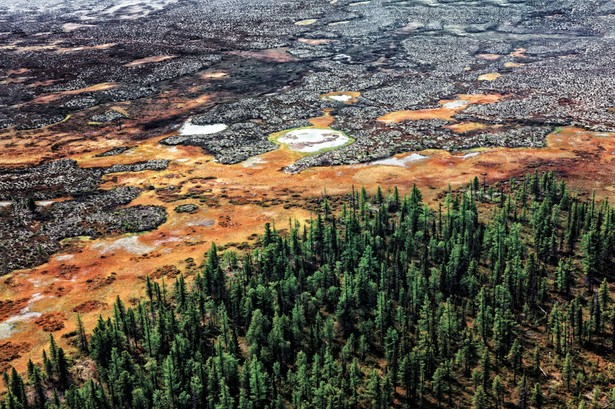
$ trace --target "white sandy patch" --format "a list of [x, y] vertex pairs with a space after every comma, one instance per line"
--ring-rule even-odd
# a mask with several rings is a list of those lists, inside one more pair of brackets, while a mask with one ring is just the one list
[[242, 162], [242, 166], [245, 168], [253, 168], [267, 163], [268, 162], [259, 157], [252, 157]]
[[395, 166], [402, 167], [406, 167], [410, 163], [422, 160], [427, 158], [427, 156], [415, 153], [409, 155], [401, 158], [397, 157], [392, 157], [384, 159], [371, 162], [371, 164], [376, 165]]
[[206, 73], [202, 75], [201, 74], [201, 78], [206, 79], [218, 79], [223, 78], [228, 76], [229, 74], [225, 72], [212, 72], [210, 73]]
[[188, 222], [187, 224], [188, 226], [201, 227], [210, 227], [214, 225], [215, 224], [215, 220], [211, 219], [197, 219], [199, 220]]
[[69, 32], [82, 28], [87, 28], [94, 27], [94, 25], [86, 24], [71, 23], [67, 23], [62, 26], [63, 31], [68, 32]]
[[400, 29], [400, 31], [407, 32], [415, 31], [416, 30], [425, 26], [425, 24], [421, 22], [415, 21], [411, 21], [413, 22], [410, 22]]
[[307, 20], [303, 20], [295, 22], [295, 25], [304, 26], [310, 25], [314, 24], [317, 20], [318, 19], [305, 19]]
[[[124, 0], [115, 5], [104, 10], [103, 14], [116, 14], [120, 11], [124, 11], [128, 8], [128, 13], [140, 12], [144, 12], [144, 16], [148, 14], [152, 11], [162, 10], [166, 5], [171, 4], [176, 2], [176, 0], [151, 0], [147, 1], [141, 0]], [[145, 10], [142, 6], [146, 4], [149, 6], [150, 10]]]
[[98, 249], [101, 255], [105, 255], [111, 253], [118, 250], [122, 250], [134, 254], [143, 254], [148, 253], [154, 250], [155, 248], [144, 244], [139, 241], [139, 236], [135, 235], [118, 239], [110, 243], [105, 243], [101, 242], [93, 245], [93, 249]]
[[42, 200], [40, 201], [36, 201], [35, 203], [37, 206], [44, 207], [48, 206], [56, 202], [53, 200]]
[[21, 309], [19, 313], [10, 317], [1, 323], [0, 324], [0, 339], [4, 339], [8, 338], [15, 332], [16, 328], [16, 324], [36, 318], [40, 317], [42, 315], [40, 312], [32, 311], [31, 308], [35, 302], [45, 297], [39, 293], [34, 293], [28, 303], [25, 307]]
[[329, 129], [309, 128], [290, 131], [281, 136], [277, 141], [288, 146], [291, 150], [299, 152], [308, 153], [317, 152], [324, 149], [339, 147], [344, 145], [350, 142], [350, 138], [339, 131]]
[[164, 244], [181, 242], [182, 240], [181, 238], [175, 237], [169, 237], [164, 239], [158, 240], [156, 240], [155, 243], [156, 246], [159, 246]]
[[55, 257], [56, 260], [59, 261], [64, 261], [69, 260], [75, 257], [71, 254], [67, 254], [65, 255], [60, 255]]
[[464, 107], [468, 105], [469, 103], [469, 101], [461, 100], [454, 100], [456, 101], [451, 101], [443, 104], [442, 106], [445, 108], [450, 109], [454, 109]]
[[184, 125], [180, 128], [179, 133], [181, 135], [205, 135], [214, 134], [225, 130], [229, 127], [225, 124], [198, 125], [194, 124], [189, 120], [184, 123]]
[[464, 154], [462, 157], [462, 159], [466, 159], [478, 156], [479, 154], [480, 156], [480, 152], [471, 152]]

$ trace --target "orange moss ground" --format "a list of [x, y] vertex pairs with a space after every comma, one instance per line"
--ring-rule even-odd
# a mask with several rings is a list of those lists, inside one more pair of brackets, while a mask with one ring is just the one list
[[31, 101], [31, 103], [36, 104], [46, 104], [58, 100], [61, 96], [66, 95], [78, 95], [83, 93], [101, 91], [117, 88], [118, 84], [111, 82], [105, 82], [88, 87], [74, 90], [67, 91], [63, 91], [59, 92], [40, 96]]
[[[188, 117], [195, 109], [211, 105], [215, 99], [214, 95], [195, 90], [195, 95], [187, 98], [174, 91], [167, 91], [154, 98], [146, 99], [137, 106], [134, 101], [108, 104], [103, 107], [107, 109], [114, 109], [127, 116], [118, 123], [84, 126], [92, 114], [92, 110], [79, 111], [61, 123], [37, 129], [20, 131], [9, 129], [0, 131], [0, 148], [2, 152], [0, 159], [0, 167], [9, 168], [37, 164], [41, 162], [93, 152], [99, 153], [112, 148], [132, 144], [153, 135], [143, 128], [150, 122], [168, 119], [169, 123], [177, 122], [177, 117]], [[139, 113], [132, 118], [132, 112]]]
[[[471, 104], [487, 104], [496, 102], [504, 97], [499, 94], [464, 94], [458, 95], [456, 100], [442, 100], [438, 102], [442, 107], [431, 109], [395, 111], [381, 116], [377, 120], [384, 123], [396, 123], [405, 121], [409, 121], [438, 119], [455, 122], [453, 116], [461, 111]], [[466, 104], [455, 104], [462, 101], [468, 102]]]
[[335, 118], [331, 115], [332, 109], [326, 109], [324, 110], [323, 111], [323, 116], [309, 119], [308, 121], [314, 126], [320, 128], [327, 128], [331, 126], [335, 122]]
[[501, 74], [499, 73], [489, 73], [481, 75], [478, 78], [479, 81], [493, 81], [501, 77]]
[[[121, 155], [98, 158], [94, 156], [114, 145], [101, 146], [98, 151], [71, 155], [82, 167], [103, 166], [153, 159], [170, 159], [169, 169], [161, 172], [150, 171], [106, 175], [102, 188], [126, 185], [143, 187], [144, 191], [131, 205], [143, 204], [165, 206], [169, 216], [167, 221], [155, 231], [99, 239], [79, 238], [67, 240], [65, 249], [45, 264], [32, 269], [17, 271], [1, 279], [0, 300], [22, 300], [11, 308], [14, 313], [37, 294], [44, 296], [29, 304], [30, 310], [44, 314], [37, 324], [35, 319], [19, 323], [12, 335], [1, 341], [8, 352], [4, 353], [0, 344], [0, 362], [10, 363], [23, 371], [29, 358], [39, 359], [50, 330], [65, 347], [67, 341], [60, 336], [74, 330], [76, 313], [80, 312], [87, 327], [92, 328], [99, 314], [107, 314], [117, 295], [130, 304], [143, 296], [143, 281], [146, 274], [171, 280], [179, 271], [192, 275], [212, 242], [243, 248], [243, 243], [253, 243], [255, 233], [260, 233], [264, 222], [274, 222], [279, 229], [285, 228], [291, 219], [305, 220], [312, 216], [303, 204], [326, 191], [331, 195], [346, 194], [354, 187], [365, 186], [372, 191], [379, 185], [386, 189], [398, 185], [403, 194], [415, 183], [422, 188], [427, 201], [432, 202], [449, 184], [455, 189], [476, 176], [491, 182], [521, 175], [530, 169], [553, 170], [566, 177], [572, 187], [586, 192], [595, 189], [602, 198], [614, 194], [613, 176], [615, 172], [615, 137], [572, 128], [548, 135], [546, 148], [526, 149], [495, 148], [474, 150], [469, 154], [430, 150], [418, 152], [428, 158], [402, 166], [360, 165], [314, 168], [298, 174], [286, 174], [280, 170], [302, 156], [287, 149], [279, 149], [235, 165], [218, 164], [196, 147], [168, 147], [158, 143], [165, 136], [147, 139]], [[200, 208], [193, 214], [175, 212], [175, 206], [191, 203]], [[459, 96], [473, 102], [498, 100], [499, 96]], [[449, 116], [456, 110], [446, 109]]]

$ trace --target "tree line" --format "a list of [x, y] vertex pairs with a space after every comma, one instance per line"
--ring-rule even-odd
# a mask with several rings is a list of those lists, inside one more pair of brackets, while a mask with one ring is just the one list
[[364, 189], [351, 192], [337, 208], [324, 196], [319, 213], [307, 223], [290, 222], [284, 232], [267, 223], [255, 249], [247, 253], [219, 252], [214, 244], [206, 255], [201, 270], [193, 277], [180, 276], [172, 283], [147, 279], [144, 297], [139, 304], [128, 306], [118, 298], [108, 319], [101, 316], [89, 334], [80, 319], [72, 339], [76, 349], [68, 356], [52, 337], [40, 363], [30, 362], [25, 377], [13, 370], [3, 375], [7, 391], [0, 409], [89, 408], [205, 408], [209, 409], [447, 407], [499, 408], [590, 407], [615, 403], [615, 371], [612, 362], [615, 355], [615, 304], [611, 300], [615, 247], [615, 209], [606, 202], [579, 198], [551, 173], [535, 174], [489, 187], [475, 179], [463, 189], [448, 192], [435, 209], [426, 205], [417, 187], [402, 197], [397, 189], [371, 195]]

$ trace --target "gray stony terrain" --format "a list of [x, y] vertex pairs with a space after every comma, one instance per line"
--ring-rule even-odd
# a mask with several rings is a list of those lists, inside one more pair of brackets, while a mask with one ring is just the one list
[[[61, 248], [61, 239], [82, 236], [99, 237], [104, 235], [151, 230], [166, 221], [166, 210], [157, 206], [126, 206], [140, 194], [140, 189], [133, 187], [121, 187], [109, 190], [98, 190], [102, 175], [111, 173], [166, 169], [168, 162], [157, 160], [126, 165], [116, 165], [106, 168], [79, 168], [73, 160], [61, 160], [22, 170], [0, 172], [0, 270], [0, 276], [15, 269], [29, 267], [42, 263]], [[52, 201], [59, 198], [68, 200]]]
[[[9, 68], [27, 67], [26, 81], [3, 81], [0, 85], [0, 127], [32, 128], [56, 122], [74, 110], [92, 109], [92, 119], [103, 123], [119, 119], [118, 113], [107, 110], [96, 111], [96, 106], [106, 102], [133, 100], [154, 96], [188, 78], [190, 82], [205, 70], [228, 72], [228, 78], [208, 84], [211, 92], [224, 96], [215, 107], [193, 112], [194, 124], [225, 123], [230, 128], [217, 135], [173, 136], [162, 143], [200, 146], [222, 163], [235, 163], [277, 147], [266, 139], [269, 133], [307, 124], [306, 119], [320, 115], [323, 108], [334, 108], [335, 127], [352, 135], [357, 143], [339, 150], [305, 158], [286, 170], [297, 171], [310, 166], [368, 161], [411, 149], [442, 148], [454, 150], [482, 146], [542, 146], [545, 134], [555, 126], [572, 125], [603, 131], [615, 131], [614, 96], [615, 4], [607, 0], [474, 0], [372, 0], [368, 2], [336, 1], [255, 0], [169, 1], [82, 0], [74, 2], [55, 0], [48, 8], [29, 1], [27, 7], [14, 7], [15, 2], [0, 2], [5, 11], [0, 21], [0, 40], [16, 46], [0, 49], [0, 73], [10, 80]], [[497, 103], [467, 106], [455, 119], [504, 125], [497, 129], [476, 130], [459, 136], [443, 127], [449, 124], [438, 120], [415, 123], [381, 124], [375, 119], [390, 111], [438, 107], [436, 101], [463, 93], [502, 94], [507, 96]], [[53, 106], [27, 103], [38, 96], [54, 92], [78, 89], [104, 82], [118, 83], [115, 89], [62, 96]], [[76, 52], [20, 51], [19, 47], [51, 44], [61, 44], [62, 48], [114, 44], [105, 50], [92, 49]], [[321, 99], [320, 94], [335, 91], [361, 91], [360, 101], [352, 105]], [[158, 55], [173, 55], [173, 59], [130, 67], [131, 61]], [[502, 76], [494, 81], [478, 81], [478, 75], [496, 72]], [[285, 58], [268, 57], [263, 51], [274, 49]], [[31, 86], [38, 81], [51, 79], [54, 84]], [[294, 24], [305, 19], [316, 19], [312, 25]], [[484, 54], [498, 54], [494, 59], [484, 58]]]

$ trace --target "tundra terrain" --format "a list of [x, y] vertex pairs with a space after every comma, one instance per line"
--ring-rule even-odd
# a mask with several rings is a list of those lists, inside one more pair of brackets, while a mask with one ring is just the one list
[[258, 242], [263, 223], [270, 222], [283, 232], [292, 220], [308, 220], [315, 215], [325, 194], [334, 202], [363, 186], [369, 191], [398, 187], [403, 194], [418, 185], [431, 205], [449, 188], [456, 189], [478, 176], [481, 183], [495, 183], [536, 171], [552, 171], [579, 195], [609, 198], [615, 193], [615, 3], [607, 0], [407, 0], [403, 1], [293, 0], [111, 0], [0, 1], [0, 276], [0, 372], [12, 366], [23, 372], [29, 358], [38, 358], [51, 333], [66, 347], [78, 313], [91, 329], [100, 314], [108, 314], [116, 296], [136, 304], [142, 296], [146, 277], [172, 279], [195, 274], [212, 242], [225, 249], [249, 250]]

